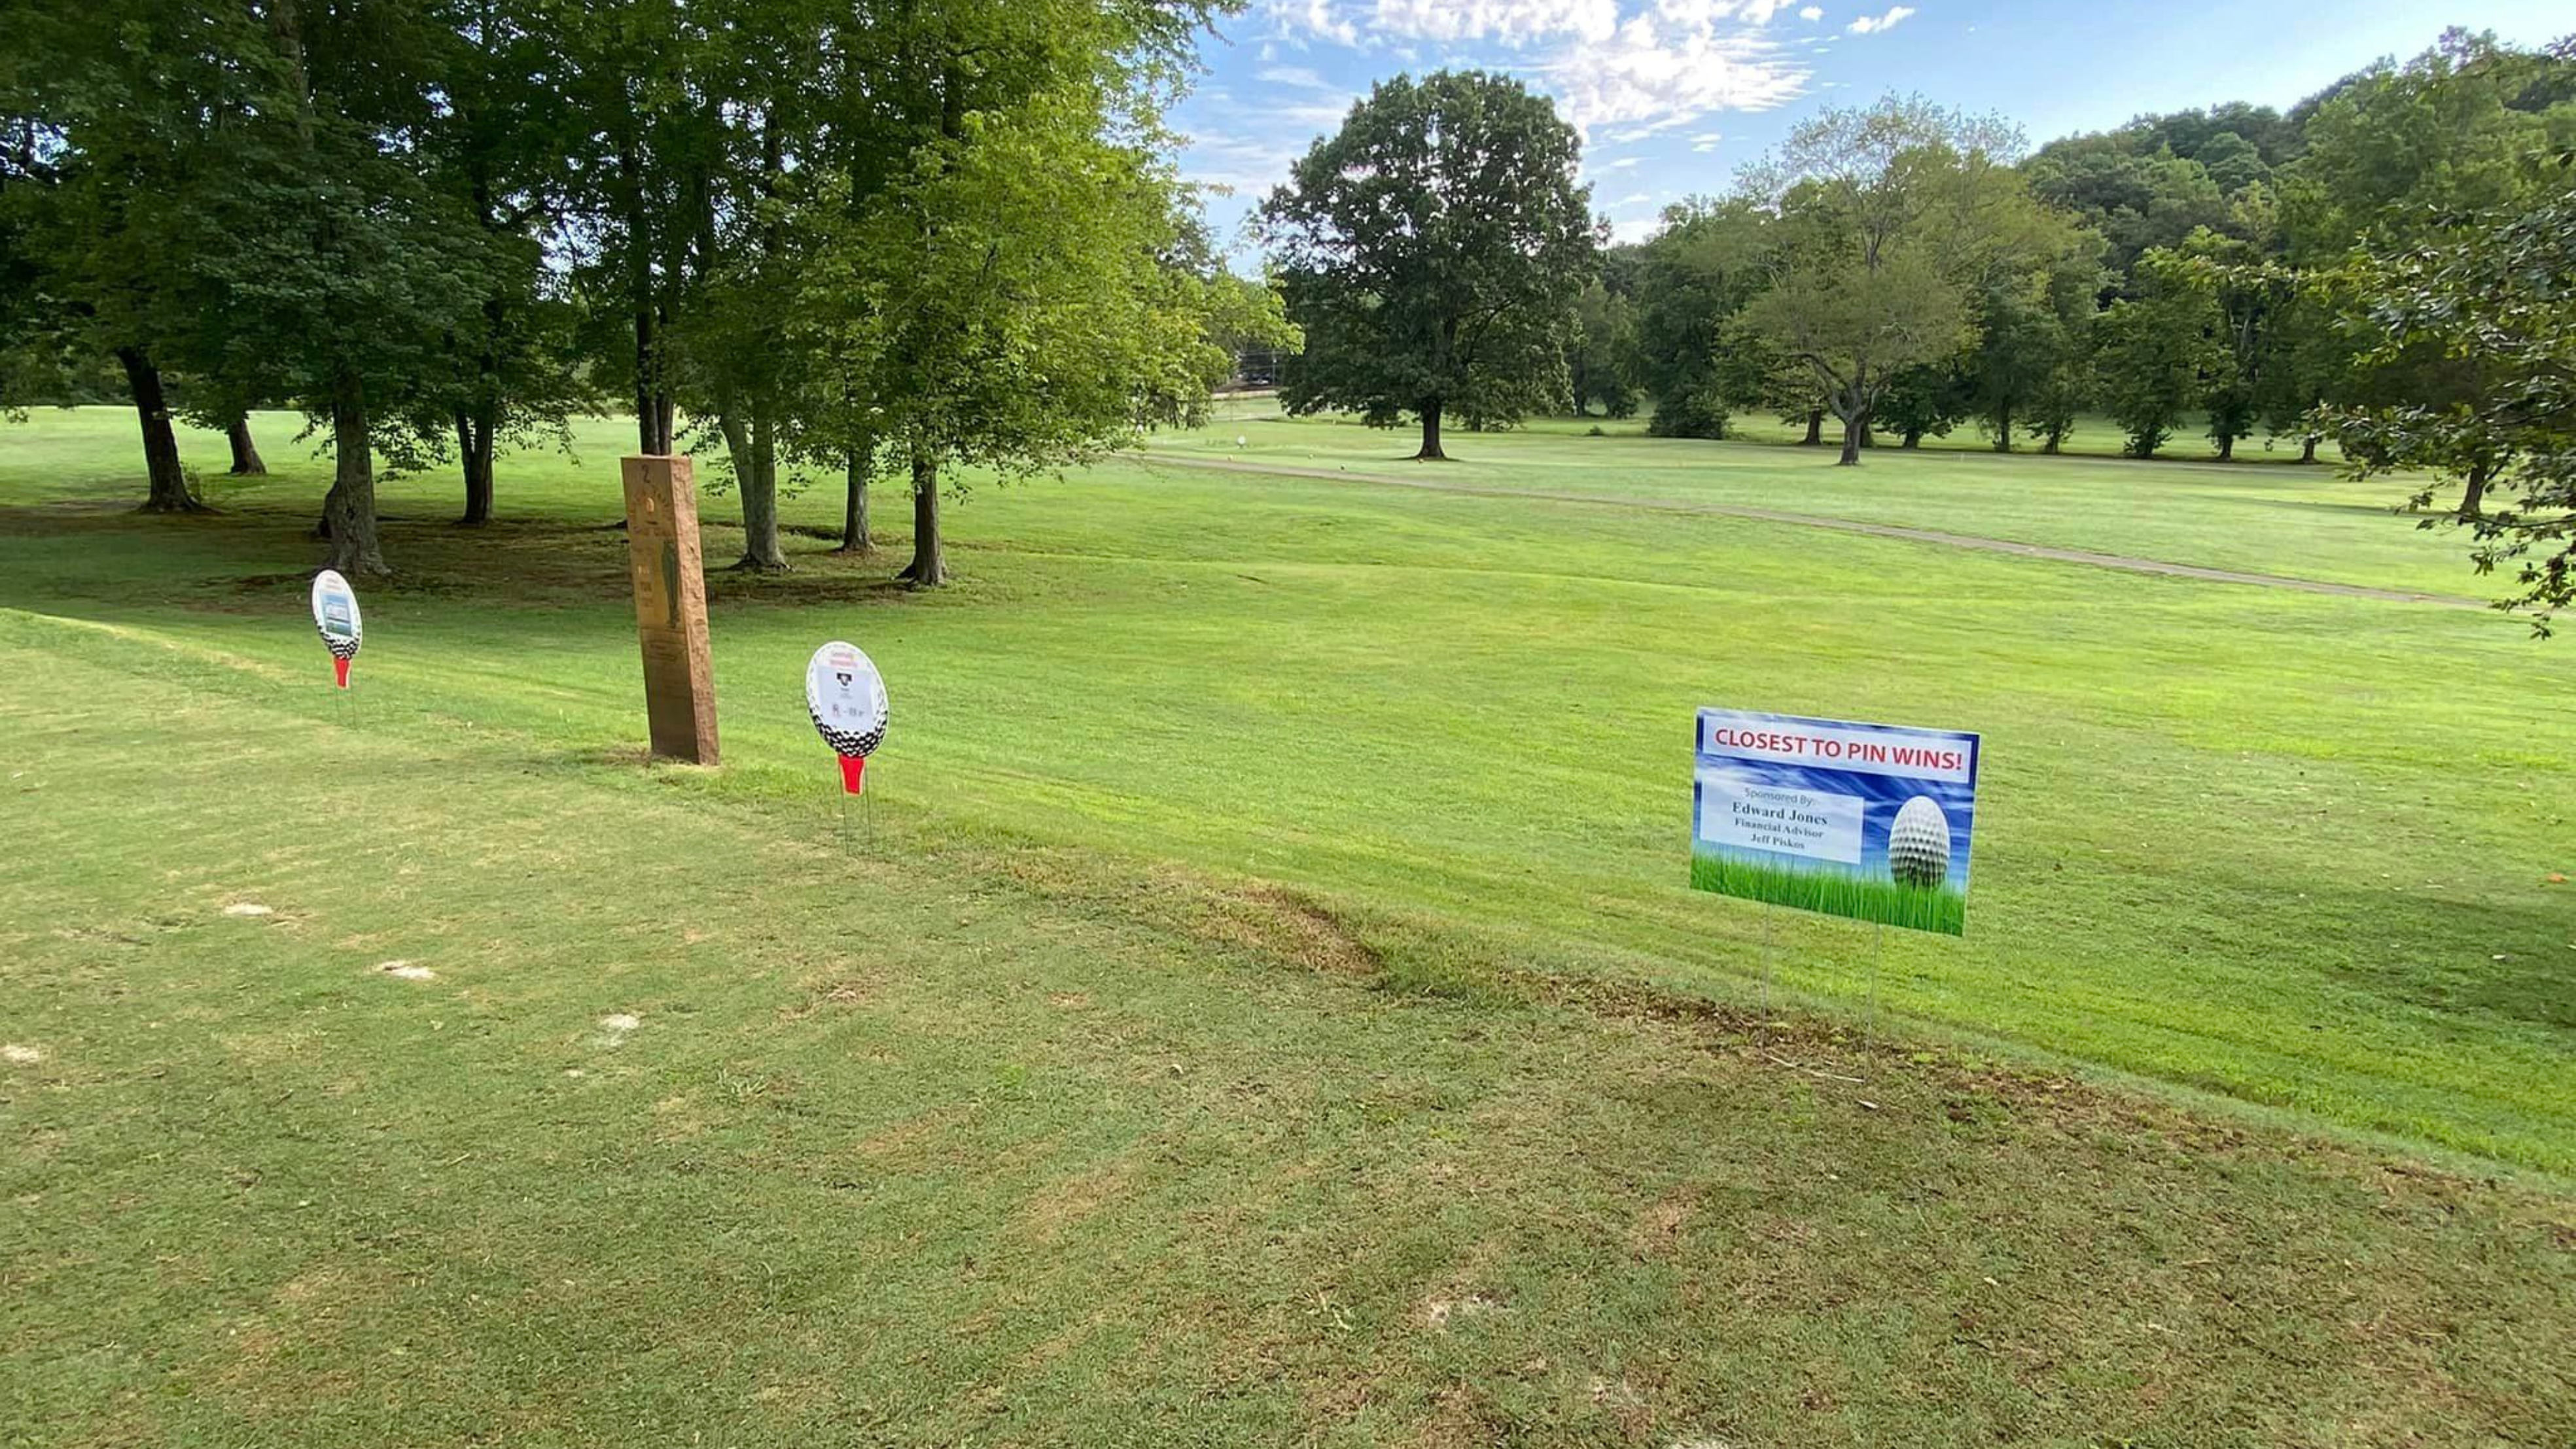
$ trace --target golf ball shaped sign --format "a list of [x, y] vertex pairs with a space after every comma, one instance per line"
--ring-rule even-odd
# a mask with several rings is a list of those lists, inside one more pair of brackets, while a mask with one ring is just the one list
[[845, 642], [834, 641], [817, 650], [808, 663], [806, 691], [810, 719], [821, 736], [841, 758], [845, 789], [854, 794], [861, 789], [865, 760], [881, 744], [889, 723], [889, 703], [881, 675], [865, 653]]
[[334, 570], [324, 569], [313, 580], [310, 599], [315, 626], [334, 660], [336, 685], [341, 688], [348, 687], [349, 665], [362, 643], [362, 619], [354, 592], [344, 577]]
[[1896, 926], [1954, 935], [1963, 933], [1980, 743], [1973, 733], [1708, 709], [1699, 713], [1695, 750], [1692, 886], [1696, 889]]

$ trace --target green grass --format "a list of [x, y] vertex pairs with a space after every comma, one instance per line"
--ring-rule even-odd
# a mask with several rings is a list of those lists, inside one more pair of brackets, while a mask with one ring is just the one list
[[1694, 853], [1689, 874], [1694, 889], [1811, 912], [1953, 936], [1965, 933], [1965, 894], [1948, 889], [1924, 888], [1848, 872], [1818, 868], [1790, 869], [1714, 854]]
[[[1965, 433], [1919, 451], [1874, 448], [1860, 469], [1838, 469], [1835, 452], [1780, 445], [1789, 435], [1751, 420], [1746, 427], [1765, 445], [1645, 439], [1642, 422], [1544, 420], [1510, 434], [1455, 433], [1446, 441], [1456, 460], [1444, 476], [1492, 485], [1599, 494], [1615, 498], [1749, 506], [2146, 557], [2163, 561], [2471, 598], [2488, 597], [2495, 584], [2473, 575], [2462, 536], [2392, 512], [2405, 493], [2384, 480], [2354, 483], [2327, 465], [2305, 466], [2250, 450], [2246, 461], [2223, 465], [2178, 446], [2171, 457], [2142, 463], [2095, 453], [2047, 459], [2026, 451], [1997, 456]], [[1355, 421], [1285, 421], [1262, 403], [1246, 401], [1226, 421], [1204, 433], [1168, 434], [1153, 440], [1153, 454], [1383, 471], [1411, 451], [1410, 435], [1367, 428]], [[2085, 435], [2109, 450], [2113, 438], [2105, 425]], [[1602, 426], [1610, 437], [1585, 437], [1587, 426]]]
[[[581, 459], [508, 459], [494, 528], [457, 532], [447, 478], [387, 486], [392, 583], [362, 583], [370, 641], [341, 700], [304, 608], [323, 467], [262, 419], [273, 480], [212, 483], [218, 517], [139, 518], [129, 419], [100, 410], [0, 430], [0, 801], [12, 866], [0, 902], [0, 1274], [0, 1443], [911, 1443], [2556, 1444], [2576, 1436], [2576, 1227], [2560, 1176], [2576, 1170], [2576, 904], [2560, 885], [2576, 778], [2551, 732], [2571, 665], [2498, 616], [2157, 578], [1614, 503], [1708, 476], [1777, 504], [1810, 487], [1978, 498], [1996, 468], [2021, 469], [2033, 528], [2212, 563], [2247, 545], [2245, 487], [2184, 469], [1929, 455], [1833, 477], [1795, 450], [1553, 436], [1463, 437], [1455, 476], [1597, 487], [1611, 507], [1111, 463], [1064, 482], [981, 490], [952, 516], [960, 585], [921, 595], [799, 533], [792, 575], [710, 579], [724, 769], [646, 767], [610, 422], [583, 429]], [[1689, 723], [1704, 703], [1982, 730], [1976, 934], [1888, 936], [1688, 890]], [[797, 696], [805, 655], [839, 635], [886, 668], [895, 708], [862, 846], [839, 846], [834, 773]], [[2450, 557], [2403, 521], [2299, 494], [2275, 506], [2295, 571], [2380, 583]], [[1400, 440], [1330, 424], [1230, 423], [1156, 448], [1336, 457], [1388, 471]], [[1792, 1006], [1770, 1026], [1744, 1012], [1767, 976]], [[822, 489], [788, 507], [802, 529], [838, 516]], [[710, 501], [709, 558], [739, 543]]]

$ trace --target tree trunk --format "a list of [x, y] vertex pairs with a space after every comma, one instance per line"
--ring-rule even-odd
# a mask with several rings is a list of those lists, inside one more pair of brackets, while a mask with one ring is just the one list
[[846, 553], [865, 553], [874, 550], [868, 512], [868, 493], [869, 475], [873, 460], [873, 446], [851, 448], [845, 455], [846, 481], [845, 515], [840, 551]]
[[939, 532], [938, 503], [938, 460], [927, 446], [915, 444], [911, 459], [914, 522], [913, 559], [896, 577], [920, 586], [937, 586], [948, 579]]
[[464, 511], [459, 520], [460, 526], [475, 527], [488, 523], [492, 512], [494, 489], [494, 422], [488, 400], [472, 409], [459, 410], [456, 421], [465, 490]]
[[2224, 463], [2233, 461], [2235, 440], [2234, 435], [2222, 435], [2218, 441], [2217, 461]]
[[748, 422], [732, 406], [719, 405], [718, 426], [725, 439], [740, 497], [745, 539], [745, 554], [733, 565], [736, 569], [775, 572], [787, 571], [788, 565], [780, 546], [776, 502], [773, 424], [755, 408]]
[[2481, 461], [2472, 466], [2464, 481], [2464, 493], [2456, 516], [2463, 521], [2472, 521], [2480, 516], [2483, 494], [2490, 480], [2491, 470], [2485, 462]]
[[2042, 450], [2044, 456], [2055, 456], [2060, 454], [2063, 435], [2062, 430], [2052, 429], [2045, 434]]
[[1863, 435], [1866, 430], [1866, 422], [1858, 413], [1844, 419], [1844, 437], [1838, 466], [1854, 466], [1859, 463]]
[[332, 419], [335, 459], [335, 480], [324, 501], [323, 518], [331, 545], [330, 566], [345, 574], [390, 574], [380, 548], [372, 461], [371, 427], [362, 384], [355, 374], [343, 370], [335, 380], [332, 395]]
[[1823, 409], [1810, 409], [1807, 416], [1807, 430], [1800, 446], [1822, 446]]
[[267, 471], [255, 444], [246, 413], [233, 415], [228, 421], [226, 428], [231, 458], [229, 474], [233, 476], [264, 476]]
[[633, 136], [621, 133], [618, 140], [618, 202], [625, 234], [628, 303], [632, 312], [635, 353], [633, 401], [638, 429], [639, 453], [662, 457], [673, 452], [673, 405], [664, 369], [661, 315], [648, 247], [653, 232], [644, 194], [641, 159]]
[[1441, 442], [1441, 427], [1444, 405], [1443, 398], [1434, 397], [1424, 400], [1419, 406], [1422, 428], [1422, 439], [1420, 449], [1415, 456], [1416, 461], [1446, 461]]
[[2318, 435], [2311, 433], [2303, 437], [2302, 455], [2299, 461], [2303, 464], [2314, 464], [2317, 459], [2317, 452], [2320, 440]]
[[1907, 450], [1919, 450], [1923, 435], [1923, 430], [1918, 427], [1909, 427], [1904, 430], [1900, 447]]
[[2006, 405], [1999, 408], [1997, 415], [1999, 426], [1994, 439], [1993, 450], [2000, 453], [2010, 453], [2012, 449], [2012, 413], [2010, 407]]
[[116, 352], [128, 380], [140, 426], [147, 469], [148, 491], [142, 512], [193, 512], [203, 507], [189, 491], [178, 450], [159, 371], [140, 349], [123, 347]]

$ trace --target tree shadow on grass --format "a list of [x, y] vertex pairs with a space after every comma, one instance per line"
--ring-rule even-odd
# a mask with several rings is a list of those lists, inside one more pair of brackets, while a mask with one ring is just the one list
[[[139, 516], [132, 511], [0, 506], [0, 606], [127, 620], [165, 609], [260, 615], [298, 605], [327, 556], [326, 541], [314, 536], [312, 513], [271, 505], [176, 519]], [[500, 517], [479, 528], [461, 531], [446, 514], [388, 511], [379, 522], [392, 577], [361, 581], [363, 598], [443, 600], [503, 610], [582, 610], [623, 607], [631, 598], [627, 538], [600, 518]], [[708, 602], [717, 609], [894, 606], [920, 595], [893, 577], [908, 552], [908, 540], [887, 538], [873, 554], [851, 555], [820, 547], [803, 530], [791, 534], [791, 572], [771, 575], [738, 574], [720, 565], [741, 552], [739, 527], [722, 521], [702, 522]]]
[[2510, 884], [2496, 889], [2515, 898], [2501, 902], [2493, 898], [2447, 900], [2390, 892], [2310, 892], [2347, 925], [2348, 939], [2332, 956], [2334, 976], [2377, 997], [2447, 1013], [2471, 1014], [2576, 1033], [2576, 886], [2550, 886], [2534, 881], [2527, 889]]

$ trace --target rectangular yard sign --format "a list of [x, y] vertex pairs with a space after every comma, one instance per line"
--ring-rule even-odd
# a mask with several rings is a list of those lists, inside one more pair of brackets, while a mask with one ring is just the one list
[[1696, 723], [1692, 887], [1703, 890], [1906, 928], [1963, 935], [1979, 743], [1975, 734], [1703, 708]]

